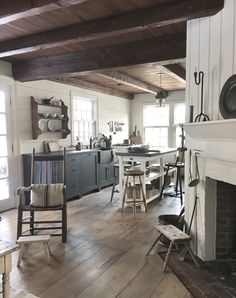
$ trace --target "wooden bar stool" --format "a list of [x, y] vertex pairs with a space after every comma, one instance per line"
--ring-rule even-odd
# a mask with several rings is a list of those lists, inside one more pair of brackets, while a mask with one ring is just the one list
[[[136, 212], [136, 204], [139, 203], [143, 203], [145, 208], [146, 213], [147, 211], [146, 197], [144, 191], [144, 186], [141, 177], [144, 176], [144, 172], [139, 170], [129, 170], [124, 172], [124, 177], [125, 175], [126, 179], [123, 196], [122, 203], [122, 207], [121, 212], [123, 212], [124, 206], [126, 199], [127, 192], [128, 188], [129, 178], [131, 177], [133, 181], [132, 190], [133, 190], [132, 195], [132, 200], [128, 202], [131, 203], [132, 203], [133, 209], [133, 216], [135, 220]], [[137, 200], [136, 188], [135, 179], [137, 176], [139, 179], [140, 190], [141, 188], [140, 196], [142, 199]]]
[[[114, 183], [113, 183], [111, 195], [110, 202], [112, 202], [113, 198], [115, 192], [119, 192], [119, 190], [117, 189], [119, 182], [119, 164], [114, 164]], [[124, 170], [126, 170], [130, 168], [131, 166], [131, 164], [125, 164], [124, 166]]]

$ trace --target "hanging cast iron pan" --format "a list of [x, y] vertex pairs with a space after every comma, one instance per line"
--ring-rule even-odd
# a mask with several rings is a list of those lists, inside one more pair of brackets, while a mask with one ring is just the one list
[[195, 158], [196, 170], [197, 174], [196, 178], [190, 181], [189, 183], [189, 187], [194, 187], [198, 185], [200, 181], [200, 177], [198, 165], [197, 153], [195, 153]]
[[232, 118], [236, 118], [236, 75], [232, 75], [225, 83], [222, 89], [220, 96], [219, 106], [222, 117], [226, 119]]

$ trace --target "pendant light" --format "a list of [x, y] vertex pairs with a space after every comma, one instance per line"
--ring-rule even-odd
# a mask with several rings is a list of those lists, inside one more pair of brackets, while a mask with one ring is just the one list
[[164, 107], [165, 102], [165, 98], [166, 99], [168, 95], [168, 91], [162, 89], [162, 77], [163, 73], [159, 73], [160, 84], [159, 82], [159, 84], [160, 88], [157, 93], [155, 97], [156, 102], [158, 107]]

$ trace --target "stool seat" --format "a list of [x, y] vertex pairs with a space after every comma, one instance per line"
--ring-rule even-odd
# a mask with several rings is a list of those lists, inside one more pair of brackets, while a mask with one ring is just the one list
[[124, 174], [124, 176], [143, 176], [144, 175], [144, 171], [134, 170], [128, 170], [130, 171], [125, 171]]

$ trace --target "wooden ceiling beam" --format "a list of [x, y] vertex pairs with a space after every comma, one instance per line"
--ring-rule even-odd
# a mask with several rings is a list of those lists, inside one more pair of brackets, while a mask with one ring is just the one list
[[[73, 43], [95, 40], [132, 32], [145, 30], [151, 27], [159, 27], [168, 25], [175, 23], [186, 21], [193, 18], [197, 18], [214, 14], [223, 8], [224, 0], [182, 0], [142, 9], [115, 16], [83, 23], [75, 25], [69, 26], [27, 36], [1, 42], [0, 45], [0, 58], [21, 54], [58, 46], [64, 46]], [[53, 3], [62, 2], [79, 2], [83, 1], [67, 0], [55, 1], [37, 0], [40, 2], [49, 2]], [[18, 0], [16, 2], [22, 2]]]
[[122, 73], [118, 71], [113, 70], [109, 70], [101, 73], [97, 73], [95, 74], [105, 78], [111, 79], [119, 83], [121, 83], [149, 93], [156, 94], [157, 92], [160, 88], [157, 87], [150, 84], [137, 79], [133, 77]]
[[65, 54], [61, 54], [15, 62], [12, 66], [14, 79], [21, 81], [26, 81], [42, 79], [47, 79], [51, 77], [74, 76], [83, 73], [87, 73], [100, 70], [101, 71], [108, 69], [160, 61], [165, 61], [165, 64], [170, 64], [172, 59], [181, 62], [186, 58], [186, 35], [185, 34], [176, 34], [163, 37], [130, 42], [116, 45], [102, 47], [93, 49], [81, 50]]
[[1, 25], [24, 18], [28, 17], [32, 17], [39, 14], [64, 7], [66, 7], [78, 4], [89, 1], [90, 0], [10, 0], [12, 1], [6, 0], [2, 0], [4, 1], [0, 1], [0, 23]]
[[82, 88], [85, 89], [93, 90], [94, 91], [104, 93], [110, 95], [116, 96], [127, 99], [132, 99], [134, 98], [133, 94], [132, 94], [125, 92], [112, 88], [104, 86], [90, 82], [82, 80], [78, 78], [57, 78], [51, 80], [53, 81]]
[[182, 81], [186, 81], [186, 71], [181, 65], [177, 64], [171, 64], [163, 66], [172, 73], [174, 74], [176, 78], [182, 80]]

